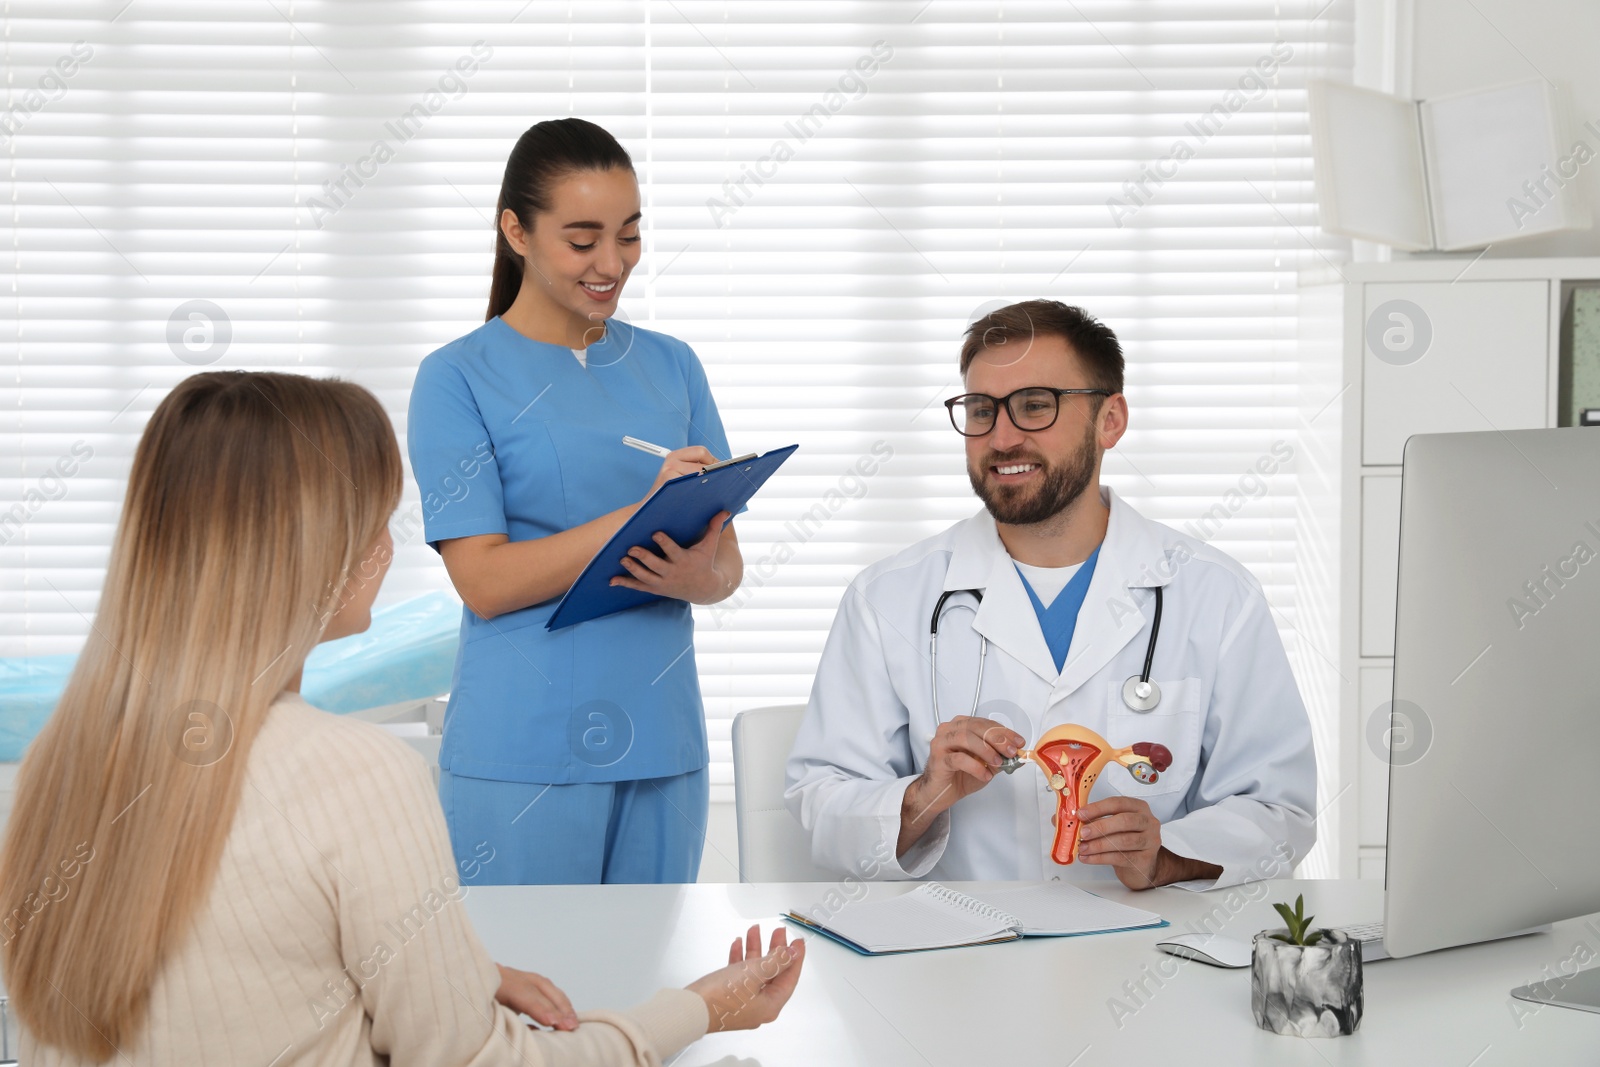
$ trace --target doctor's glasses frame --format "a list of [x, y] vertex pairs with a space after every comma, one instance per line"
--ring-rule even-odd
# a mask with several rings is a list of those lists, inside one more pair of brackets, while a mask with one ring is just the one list
[[953, 427], [965, 437], [981, 437], [994, 430], [1000, 406], [1004, 405], [1014, 426], [1023, 431], [1041, 431], [1051, 428], [1059, 416], [1060, 397], [1070, 395], [1092, 395], [1109, 397], [1115, 394], [1110, 390], [1095, 388], [1021, 387], [1002, 398], [980, 393], [961, 394], [944, 402]]

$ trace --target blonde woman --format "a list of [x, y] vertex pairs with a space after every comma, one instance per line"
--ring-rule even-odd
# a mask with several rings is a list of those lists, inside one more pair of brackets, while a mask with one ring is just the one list
[[[319, 641], [364, 630], [392, 548], [386, 524], [400, 494], [402, 470], [392, 428], [373, 395], [353, 384], [280, 374], [231, 372], [190, 376], [158, 406], [137, 449], [95, 623], [58, 708], [24, 759], [0, 868], [0, 966], [24, 1030], [21, 1062], [38, 1065], [102, 1063], [300, 1065], [656, 1064], [710, 1029], [752, 1027], [775, 1017], [796, 984], [804, 951], [776, 931], [764, 957], [756, 927], [732, 947], [729, 967], [628, 1011], [575, 1014], [564, 995], [544, 977], [494, 966], [466, 919], [443, 818], [420, 758], [374, 727], [312, 709], [297, 693], [304, 658]], [[556, 1029], [529, 1029], [518, 1011]]]

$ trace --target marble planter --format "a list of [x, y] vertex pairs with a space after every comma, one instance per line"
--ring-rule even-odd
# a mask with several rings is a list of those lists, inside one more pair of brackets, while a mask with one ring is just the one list
[[1293, 945], [1268, 936], [1285, 930], [1269, 930], [1256, 934], [1253, 944], [1251, 999], [1254, 1017], [1259, 1028], [1283, 1035], [1305, 1037], [1334, 1037], [1354, 1033], [1359, 1027], [1363, 1009], [1363, 976], [1360, 944], [1339, 931], [1326, 929], [1318, 942], [1310, 946]]

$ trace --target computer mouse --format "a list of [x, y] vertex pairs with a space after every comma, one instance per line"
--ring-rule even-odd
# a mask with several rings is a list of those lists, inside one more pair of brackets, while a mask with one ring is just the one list
[[1201, 933], [1179, 933], [1171, 936], [1157, 943], [1158, 948], [1173, 955], [1198, 961], [1213, 966], [1236, 969], [1252, 966], [1253, 946], [1250, 942], [1217, 934]]

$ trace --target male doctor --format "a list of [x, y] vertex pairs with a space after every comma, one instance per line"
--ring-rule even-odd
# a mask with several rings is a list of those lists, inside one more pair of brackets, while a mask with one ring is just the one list
[[[808, 707], [787, 765], [786, 803], [810, 835], [814, 863], [859, 877], [970, 880], [1117, 879], [1133, 889], [1170, 884], [1201, 890], [1287, 874], [1314, 842], [1315, 761], [1308, 718], [1261, 587], [1241, 565], [1205, 543], [1138, 514], [1099, 481], [1102, 456], [1127, 430], [1122, 351], [1113, 331], [1077, 307], [1037, 299], [993, 311], [968, 328], [959, 361], [966, 392], [946, 403], [955, 429], [964, 436], [969, 479], [985, 510], [863, 571], [848, 587], [822, 655]], [[1103, 769], [1084, 808], [1077, 864], [1062, 868], [1050, 859], [1057, 796], [1031, 761], [1007, 775], [1000, 763], [1064, 722], [1087, 726], [1119, 748], [1146, 741], [1166, 747], [1172, 763], [1147, 785], [1113, 761]], [[928, 653], [934, 603], [953, 590], [938, 621], [936, 679]]]

